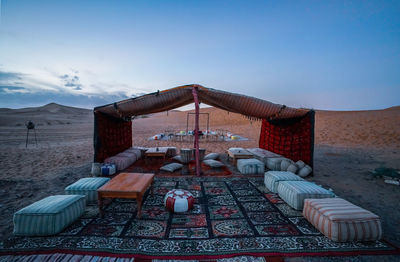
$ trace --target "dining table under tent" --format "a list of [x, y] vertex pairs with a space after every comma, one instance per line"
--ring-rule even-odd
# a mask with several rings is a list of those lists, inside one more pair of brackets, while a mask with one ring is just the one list
[[148, 94], [94, 108], [94, 162], [102, 162], [107, 158], [132, 147], [132, 118], [137, 116], [167, 111], [193, 103], [195, 104], [195, 119], [194, 142], [196, 166], [196, 174], [200, 176], [199, 137], [199, 104], [204, 103], [230, 112], [242, 114], [250, 119], [262, 121], [259, 143], [259, 147], [278, 154], [295, 161], [301, 160], [313, 167], [315, 111], [310, 109], [293, 108], [249, 96], [208, 88], [195, 84], [190, 84]]

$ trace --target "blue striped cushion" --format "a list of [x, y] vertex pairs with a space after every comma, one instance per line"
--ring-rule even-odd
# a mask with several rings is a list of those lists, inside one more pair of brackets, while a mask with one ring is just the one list
[[35, 236], [43, 236], [56, 234], [62, 231], [66, 227], [83, 214], [86, 205], [85, 200], [85, 196], [81, 195], [57, 195], [53, 196], [50, 196], [34, 203], [16, 212], [13, 219], [14, 225], [14, 234], [18, 235]]
[[275, 193], [279, 192], [277, 190], [279, 182], [282, 181], [303, 181], [305, 180], [291, 172], [285, 171], [269, 171], [264, 174], [264, 182], [265, 186], [272, 192]]
[[281, 198], [289, 205], [295, 209], [302, 210], [304, 205], [304, 199], [311, 198], [315, 199], [324, 198], [328, 198], [336, 196], [331, 192], [313, 183], [305, 181], [281, 181], [278, 185], [278, 193]]
[[259, 160], [255, 159], [238, 159], [237, 162], [237, 167], [241, 174], [255, 174], [264, 173], [264, 163]]
[[92, 177], [90, 178], [83, 178], [72, 184], [66, 187], [65, 190], [66, 194], [75, 195], [85, 195], [88, 203], [93, 203], [97, 202], [98, 197], [97, 193], [97, 189], [104, 185], [106, 183], [110, 180], [110, 178], [98, 177]]

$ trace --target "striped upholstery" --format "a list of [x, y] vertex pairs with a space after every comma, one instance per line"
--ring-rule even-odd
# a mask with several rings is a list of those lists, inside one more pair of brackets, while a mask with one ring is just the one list
[[281, 162], [287, 158], [281, 157], [274, 157], [272, 158], [267, 158], [266, 163], [266, 165], [269, 170], [276, 171], [280, 171], [281, 169]]
[[267, 165], [267, 162], [268, 158], [275, 158], [282, 157], [281, 155], [274, 153], [265, 149], [259, 148], [246, 148], [247, 151], [254, 155], [255, 158], [261, 161], [266, 165]]
[[336, 196], [331, 192], [313, 183], [305, 181], [281, 181], [278, 185], [278, 193], [281, 199], [282, 199], [289, 205], [293, 208], [298, 210], [302, 210], [304, 203], [304, 199], [309, 198], [328, 198]]
[[100, 177], [95, 177], [91, 178], [83, 178], [70, 185], [65, 188], [65, 193], [71, 195], [85, 195], [88, 203], [96, 203], [98, 199], [97, 194], [97, 189], [99, 188], [110, 180], [110, 178]]
[[32, 204], [16, 212], [13, 219], [14, 225], [14, 234], [18, 235], [33, 236], [40, 236], [53, 235], [58, 233], [84, 213], [86, 203], [84, 195], [56, 195], [54, 196], [50, 196]]
[[282, 181], [304, 181], [304, 179], [303, 179], [291, 172], [283, 171], [269, 171], [264, 174], [264, 182], [265, 186], [272, 192], [275, 193], [279, 192], [277, 190], [279, 182]]
[[119, 153], [115, 156], [118, 157], [126, 157], [134, 159], [135, 162], [137, 159], [137, 154], [134, 152], [129, 152], [125, 151], [120, 153]]
[[115, 156], [114, 156], [112, 157], [110, 157], [104, 160], [104, 163], [111, 164], [115, 164], [118, 171], [122, 170], [128, 167], [133, 164], [136, 160], [136, 157]]
[[134, 153], [136, 155], [136, 159], [138, 159], [143, 158], [141, 157], [145, 154], [143, 153], [142, 155], [142, 150], [141, 150], [137, 148], [130, 148], [124, 151], [125, 152], [130, 153]]
[[341, 198], [330, 198], [326, 199], [305, 199], [303, 214], [306, 219], [331, 240], [340, 242], [355, 241], [370, 241], [380, 239], [382, 234], [381, 223], [380, 218], [371, 212], [361, 208]]
[[255, 159], [238, 159], [237, 162], [237, 167], [241, 174], [255, 174], [264, 173], [264, 163], [259, 160]]

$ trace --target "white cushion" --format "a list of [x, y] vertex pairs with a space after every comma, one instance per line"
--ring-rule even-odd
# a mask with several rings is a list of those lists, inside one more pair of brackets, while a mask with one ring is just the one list
[[309, 165], [306, 165], [298, 171], [298, 175], [301, 177], [305, 177], [309, 175], [310, 173], [311, 175], [312, 169]]
[[302, 168], [306, 165], [305, 164], [302, 160], [298, 160], [296, 163], [296, 164], [300, 170]]
[[213, 168], [217, 168], [225, 166], [222, 162], [215, 160], [210, 159], [208, 160], [204, 160], [203, 162], [204, 164], [209, 166]]
[[210, 159], [214, 160], [218, 158], [219, 156], [219, 154], [217, 153], [211, 153], [207, 154], [204, 158], [204, 160], [210, 160]]
[[172, 159], [182, 163], [182, 159], [181, 155], [177, 155], [172, 158]]
[[182, 168], [183, 165], [178, 163], [172, 163], [161, 167], [160, 170], [166, 171], [169, 172], [173, 172], [178, 169]]
[[275, 158], [267, 158], [267, 162], [266, 165], [269, 170], [277, 171], [281, 171], [281, 162], [287, 158], [281, 157], [277, 157]]
[[294, 164], [290, 164], [286, 170], [286, 171], [294, 173], [297, 173], [298, 169], [298, 168], [297, 164], [293, 163]]
[[[280, 170], [283, 171], [288, 171], [288, 167], [293, 164], [295, 164], [292, 160], [288, 159], [285, 159], [281, 161], [281, 166]], [[295, 173], [297, 170], [295, 172], [291, 171], [289, 171]]]

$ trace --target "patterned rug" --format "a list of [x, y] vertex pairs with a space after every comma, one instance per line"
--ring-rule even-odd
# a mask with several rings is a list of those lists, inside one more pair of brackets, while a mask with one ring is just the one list
[[[339, 243], [333, 242], [325, 237], [303, 218], [301, 212], [294, 210], [282, 201], [277, 195], [270, 192], [264, 187], [262, 177], [243, 178], [181, 177], [156, 177], [154, 183], [154, 196], [146, 192], [142, 213], [142, 219], [136, 219], [136, 201], [117, 199], [108, 203], [104, 218], [99, 218], [97, 206], [88, 206], [84, 215], [58, 235], [47, 237], [12, 237], [0, 245], [0, 251], [5, 252], [39, 251], [96, 253], [105, 254], [109, 253], [129, 255], [141, 258], [222, 258], [234, 255], [273, 256], [326, 255], [387, 254], [398, 251], [384, 241]], [[194, 208], [187, 213], [173, 214], [163, 208], [163, 196], [174, 187], [189, 190], [196, 198]]]
[[[172, 163], [180, 163], [170, 158], [165, 161], [158, 159], [151, 159], [147, 164], [144, 159], [140, 159], [130, 166], [122, 171], [125, 172], [152, 173], [156, 174], [158, 176], [174, 176], [174, 177], [183, 175], [194, 176], [196, 175], [195, 161], [189, 162], [187, 166], [185, 166], [181, 169], [179, 169], [173, 172], [161, 171], [160, 168], [165, 165]], [[224, 166], [219, 168], [212, 168], [208, 166], [203, 163], [201, 163], [202, 176], [211, 176], [215, 177], [228, 176], [233, 175], [228, 166]], [[223, 161], [225, 165], [230, 165], [227, 161]]]

